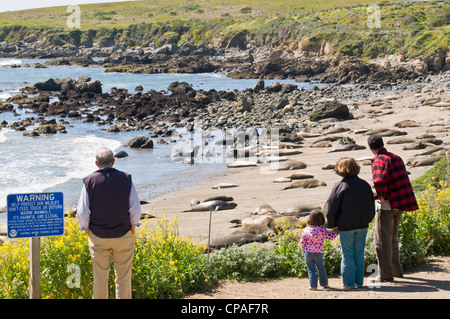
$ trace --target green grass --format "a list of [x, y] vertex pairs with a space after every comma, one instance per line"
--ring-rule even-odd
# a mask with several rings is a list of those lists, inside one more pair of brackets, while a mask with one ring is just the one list
[[[352, 0], [334, 0], [330, 1], [306, 0], [274, 0], [265, 2], [258, 0], [201, 0], [197, 1], [175, 0], [149, 0], [143, 1], [122, 2], [80, 5], [82, 16], [82, 29], [87, 29], [113, 26], [118, 27], [125, 27], [131, 24], [142, 23], [169, 22], [175, 18], [181, 20], [190, 19], [213, 20], [225, 17], [235, 19], [258, 18], [264, 17], [283, 16], [294, 13], [304, 13], [314, 11], [327, 10], [347, 6], [355, 6], [356, 2]], [[55, 7], [0, 13], [0, 25], [17, 24], [29, 26], [39, 26], [66, 27], [67, 16], [71, 13], [67, 13], [67, 6]], [[356, 4], [364, 6], [380, 2], [376, 0], [360, 0]]]
[[[157, 45], [186, 43], [219, 46], [239, 32], [243, 32], [249, 35], [248, 39], [256, 46], [269, 46], [283, 49], [300, 47], [305, 50], [317, 51], [325, 41], [332, 47], [332, 53], [336, 55], [353, 55], [368, 60], [382, 56], [399, 52], [411, 57], [434, 55], [438, 49], [448, 50], [450, 35], [450, 3], [427, 1], [415, 3], [410, 1], [342, 0], [323, 1], [305, 0], [276, 0], [264, 2], [255, 0], [244, 1], [238, 0], [159, 0], [124, 2], [81, 5], [81, 30], [70, 30], [67, 26], [67, 20], [70, 14], [66, 12], [67, 6], [0, 13], [0, 40], [15, 43], [19, 41], [40, 41], [48, 45], [62, 45], [66, 43], [88, 46], [97, 43], [107, 46], [118, 42], [128, 47], [145, 46], [153, 43]], [[368, 13], [367, 5], [380, 4], [381, 27], [372, 29], [367, 26]]]

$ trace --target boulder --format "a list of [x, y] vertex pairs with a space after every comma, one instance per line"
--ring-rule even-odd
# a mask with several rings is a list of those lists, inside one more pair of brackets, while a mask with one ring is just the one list
[[44, 82], [38, 82], [34, 84], [35, 88], [41, 91], [58, 91], [61, 89], [61, 85], [54, 80], [56, 79], [51, 78]]
[[82, 77], [78, 77], [75, 81], [74, 86], [75, 91], [76, 91], [82, 94], [83, 93], [88, 92], [101, 94], [102, 92], [102, 86], [100, 81], [98, 80], [91, 80], [91, 78], [86, 76], [80, 76]]
[[139, 136], [132, 139], [124, 144], [125, 147], [135, 148], [144, 149], [152, 149], [153, 147], [153, 142], [150, 138], [143, 136]]
[[235, 104], [235, 111], [238, 112], [246, 112], [244, 111], [250, 112], [252, 109], [252, 104], [244, 97], [242, 97], [238, 99], [238, 100]]
[[74, 80], [69, 78], [61, 79], [51, 78], [46, 81], [42, 82], [38, 82], [34, 84], [35, 88], [40, 91], [68, 91], [73, 90], [81, 94], [86, 92], [97, 93], [102, 94], [102, 83], [98, 80], [91, 80], [91, 78], [87, 76], [81, 76]]
[[336, 100], [332, 101], [328, 100], [320, 103], [310, 114], [310, 121], [318, 121], [322, 119], [329, 118], [335, 118], [342, 119], [349, 118], [350, 114], [348, 106], [337, 101]]
[[256, 82], [256, 83], [253, 88], [254, 91], [257, 91], [264, 90], [265, 86], [265, 84], [264, 80], [260, 79]]

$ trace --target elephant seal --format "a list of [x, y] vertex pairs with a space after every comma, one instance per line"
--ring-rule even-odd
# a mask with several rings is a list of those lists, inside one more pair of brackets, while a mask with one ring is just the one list
[[301, 144], [290, 142], [278, 142], [278, 147], [281, 149], [290, 149], [301, 148], [302, 146]]
[[338, 136], [335, 135], [331, 136], [323, 136], [315, 140], [313, 143], [314, 144], [321, 142], [326, 141], [332, 142], [337, 141], [344, 138], [343, 136]]
[[313, 143], [311, 146], [311, 147], [318, 148], [332, 147], [332, 143], [329, 141], [318, 141], [320, 142]]
[[219, 210], [223, 210], [234, 209], [237, 205], [236, 203], [232, 202], [225, 201], [219, 200], [215, 200], [211, 201], [208, 201], [200, 203], [194, 206], [187, 210], [183, 211], [184, 212], [197, 212], [215, 210], [215, 209]]
[[296, 180], [305, 179], [314, 178], [315, 176], [315, 175], [307, 173], [303, 173], [298, 172], [294, 173], [293, 173], [285, 177], [292, 180]]
[[284, 183], [291, 182], [292, 180], [292, 179], [285, 177], [280, 177], [273, 180], [274, 183]]
[[251, 213], [254, 215], [258, 215], [275, 214], [276, 212], [276, 210], [271, 206], [267, 204], [264, 204], [259, 206]]
[[366, 132], [365, 135], [369, 135], [378, 134], [384, 137], [394, 136], [407, 135], [407, 132], [397, 130], [381, 128], [382, 129], [373, 129]]
[[413, 143], [417, 140], [411, 138], [401, 137], [397, 138], [395, 138], [388, 141], [387, 140], [387, 144], [400, 144]]
[[302, 154], [303, 152], [297, 149], [278, 149], [280, 150], [273, 152], [279, 156], [289, 156]]
[[278, 156], [270, 155], [268, 156], [262, 156], [258, 158], [257, 162], [260, 163], [270, 163], [283, 162], [288, 160], [288, 157], [282, 156]]
[[434, 146], [436, 147], [428, 147], [423, 151], [416, 154], [415, 155], [415, 156], [419, 156], [430, 155], [439, 151], [444, 150], [444, 147]]
[[296, 188], [313, 188], [321, 186], [325, 186], [327, 185], [326, 183], [313, 178], [314, 179], [307, 179], [294, 181], [294, 182], [287, 186], [282, 189], [283, 190], [291, 189]]
[[249, 167], [253, 167], [257, 166], [257, 162], [251, 161], [236, 161], [227, 165], [228, 168], [236, 168]]
[[401, 128], [415, 127], [419, 127], [419, 125], [416, 121], [410, 120], [402, 120], [402, 121], [395, 123], [394, 126]]
[[404, 150], [415, 150], [424, 149], [428, 147], [428, 144], [422, 141], [418, 141], [404, 146], [403, 149]]
[[215, 189], [220, 189], [229, 188], [238, 187], [238, 185], [231, 183], [218, 183], [220, 184], [213, 185], [212, 188]]
[[229, 201], [233, 201], [233, 197], [225, 196], [217, 195], [219, 196], [214, 196], [206, 199], [202, 202], [214, 201], [217, 200], [226, 201], [224, 202]]
[[335, 163], [329, 163], [329, 164], [322, 166], [323, 171], [324, 170], [328, 170], [335, 169]]
[[295, 160], [290, 159], [285, 162], [281, 163], [277, 169], [276, 168], [272, 168], [271, 170], [275, 170], [282, 171], [286, 170], [303, 169], [307, 167], [307, 165], [303, 162]]
[[424, 133], [425, 134], [421, 134], [417, 136], [416, 135], [416, 139], [427, 139], [436, 138], [436, 136], [432, 134]]
[[334, 134], [346, 132], [351, 130], [349, 128], [341, 127], [331, 127], [333, 128], [329, 128], [325, 133], [326, 134]]
[[441, 155], [433, 155], [426, 157], [422, 158], [418, 158], [413, 161], [412, 160], [411, 166], [414, 167], [425, 166], [429, 166], [433, 165], [436, 161], [438, 161], [446, 155], [443, 154]]
[[202, 203], [197, 199], [191, 199], [190, 204], [191, 208], [192, 207], [196, 205]]
[[294, 216], [301, 217], [309, 215], [310, 212], [315, 209], [319, 209], [322, 207], [306, 204], [297, 204], [299, 205], [292, 206], [287, 208], [280, 212], [280, 215], [289, 216]]
[[275, 221], [273, 217], [266, 215], [255, 215], [257, 216], [253, 216], [247, 217], [240, 221], [242, 226], [247, 225], [262, 225], [266, 226], [270, 228], [274, 228], [275, 226]]
[[240, 246], [248, 243], [255, 242], [265, 242], [268, 240], [268, 236], [264, 234], [241, 233], [234, 233], [224, 237], [213, 240], [209, 247], [213, 249], [217, 249], [229, 247], [233, 245], [237, 245]]
[[427, 138], [423, 140], [427, 143], [430, 143], [435, 145], [439, 145], [443, 144], [443, 140], [434, 138]]
[[334, 152], [351, 151], [355, 150], [366, 149], [366, 146], [355, 144], [345, 144], [332, 149], [333, 150], [329, 151], [330, 153]]

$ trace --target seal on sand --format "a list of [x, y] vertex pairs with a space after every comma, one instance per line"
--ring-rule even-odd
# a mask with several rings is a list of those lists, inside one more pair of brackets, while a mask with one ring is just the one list
[[322, 169], [324, 170], [335, 169], [335, 163], [330, 163], [328, 164], [323, 166]]
[[271, 206], [267, 204], [264, 204], [259, 206], [251, 213], [254, 215], [260, 215], [271, 214], [275, 214], [276, 212], [276, 210]]
[[415, 150], [424, 149], [428, 147], [428, 144], [422, 141], [418, 141], [404, 146], [403, 149], [404, 150]]
[[233, 201], [233, 197], [226, 196], [222, 195], [217, 195], [219, 196], [215, 196], [205, 199], [203, 202], [219, 200], [224, 201]]
[[294, 182], [287, 186], [282, 189], [283, 190], [291, 189], [296, 188], [313, 188], [321, 186], [325, 186], [327, 185], [326, 183], [313, 178], [314, 179], [307, 179], [294, 181]]
[[273, 180], [274, 183], [284, 183], [291, 182], [292, 180], [292, 179], [284, 177], [280, 177]]
[[257, 162], [251, 161], [236, 161], [227, 165], [228, 168], [234, 168], [249, 167], [253, 167], [257, 166]]
[[387, 140], [387, 144], [399, 144], [414, 143], [416, 140], [412, 138], [400, 137], [399, 138], [395, 138], [388, 141]]
[[439, 151], [444, 150], [444, 147], [437, 146], [433, 147], [429, 146], [431, 147], [428, 147], [423, 151], [416, 154], [414, 155], [417, 156], [430, 155]]
[[434, 164], [435, 162], [439, 160], [445, 156], [444, 154], [440, 155], [433, 155], [421, 158], [420, 157], [409, 161], [408, 164], [409, 164], [413, 167], [426, 166], [430, 166]]
[[333, 152], [350, 151], [364, 149], [366, 149], [366, 147], [362, 145], [354, 144], [347, 144], [334, 148], [330, 151], [329, 151], [330, 153]]
[[208, 248], [217, 249], [228, 247], [233, 245], [238, 245], [238, 246], [253, 242], [265, 242], [268, 240], [268, 236], [265, 234], [240, 233], [239, 233], [234, 233], [225, 237], [213, 240], [213, 241]]
[[218, 183], [220, 184], [213, 185], [212, 188], [214, 189], [218, 189], [229, 188], [238, 187], [238, 185], [231, 183]]
[[290, 159], [285, 162], [281, 163], [278, 168], [271, 168], [271, 170], [276, 170], [281, 171], [286, 170], [303, 169], [307, 167], [307, 165], [303, 162], [295, 160]]
[[217, 207], [217, 210], [223, 210], [234, 209], [237, 205], [236, 203], [227, 201], [218, 200], [215, 200], [211, 201], [207, 201], [196, 205], [187, 210], [183, 211], [184, 212], [197, 212], [215, 210]]
[[297, 173], [293, 173], [285, 177], [292, 180], [296, 180], [305, 179], [314, 178], [315, 176], [315, 175], [307, 173], [295, 172]]
[[294, 216], [301, 217], [309, 215], [312, 210], [317, 209], [321, 209], [321, 207], [307, 204], [299, 204], [294, 206], [293, 206], [283, 210], [280, 214], [286, 216]]

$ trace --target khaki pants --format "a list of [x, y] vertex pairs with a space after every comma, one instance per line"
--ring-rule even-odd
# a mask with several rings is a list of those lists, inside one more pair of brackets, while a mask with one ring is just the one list
[[109, 271], [112, 259], [114, 263], [114, 267], [116, 288], [116, 299], [131, 299], [131, 272], [135, 246], [134, 234], [130, 231], [122, 237], [118, 238], [99, 238], [90, 231], [88, 232], [89, 246], [93, 268], [93, 299], [108, 299], [108, 285]]
[[378, 209], [376, 214], [375, 223], [375, 232], [374, 236], [380, 279], [392, 279], [394, 275], [402, 275], [403, 273], [399, 255], [399, 246], [397, 236], [400, 222], [403, 211], [397, 209], [387, 210]]

